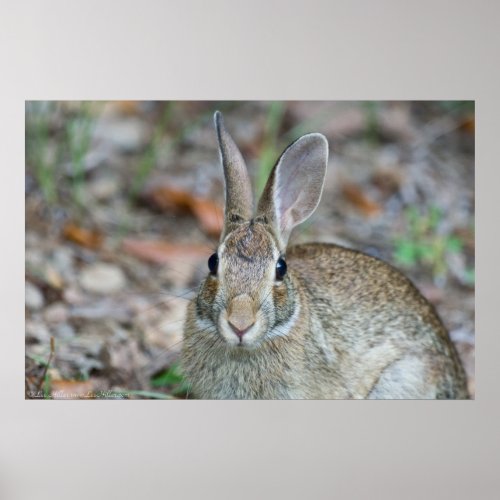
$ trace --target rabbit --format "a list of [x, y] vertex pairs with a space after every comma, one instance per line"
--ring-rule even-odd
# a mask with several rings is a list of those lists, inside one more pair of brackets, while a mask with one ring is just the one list
[[357, 251], [332, 244], [310, 243], [286, 248], [292, 228], [309, 218], [318, 205], [323, 188], [328, 157], [328, 142], [322, 134], [312, 133], [300, 137], [285, 150], [273, 169], [254, 214], [250, 180], [241, 154], [225, 128], [219, 111], [214, 116], [225, 181], [225, 209], [223, 230], [217, 250], [208, 260], [209, 271], [196, 296], [188, 305], [181, 356], [181, 367], [194, 397], [205, 399], [389, 399], [468, 398], [466, 377], [455, 348], [433, 307], [403, 274], [385, 262]]

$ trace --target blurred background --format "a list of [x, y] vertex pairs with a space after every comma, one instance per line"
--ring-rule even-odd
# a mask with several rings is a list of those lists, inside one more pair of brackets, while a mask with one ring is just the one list
[[322, 200], [315, 214], [292, 233], [291, 244], [306, 241], [334, 242], [382, 258], [406, 273], [435, 306], [456, 345], [465, 367], [472, 397], [475, 393], [474, 376], [474, 101], [335, 102], [301, 101], [284, 102], [128, 101], [100, 102], [54, 102], [27, 101], [25, 121], [26, 147], [26, 254], [26, 398], [187, 398], [190, 394], [178, 365], [185, 308], [207, 271], [206, 261], [217, 245], [223, 217], [223, 180], [212, 117], [216, 108], [223, 112], [227, 128], [245, 156], [256, 194], [260, 193], [277, 158], [289, 143], [307, 132], [322, 132], [330, 142], [330, 161]]

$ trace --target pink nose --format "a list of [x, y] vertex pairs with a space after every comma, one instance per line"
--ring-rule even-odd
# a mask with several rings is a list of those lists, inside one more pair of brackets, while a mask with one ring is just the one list
[[241, 329], [241, 326], [240, 328], [236, 326], [230, 321], [228, 321], [228, 323], [231, 328], [237, 336], [241, 339], [242, 339], [243, 335], [252, 327], [254, 323], [251, 324]]

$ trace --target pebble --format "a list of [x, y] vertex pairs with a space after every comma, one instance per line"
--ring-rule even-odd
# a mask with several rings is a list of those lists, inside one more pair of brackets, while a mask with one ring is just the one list
[[54, 324], [63, 323], [67, 321], [68, 317], [68, 310], [65, 304], [61, 302], [55, 302], [46, 308], [44, 312], [44, 318], [47, 323]]
[[146, 125], [140, 119], [133, 117], [125, 119], [118, 119], [107, 117], [98, 121], [94, 130], [94, 141], [107, 143], [124, 152], [131, 153], [139, 150], [146, 144], [148, 132]]
[[85, 298], [81, 291], [75, 287], [69, 286], [63, 290], [63, 295], [64, 301], [69, 304], [74, 305], [82, 304], [85, 302]]
[[[32, 248], [28, 248], [30, 249], [26, 249], [25, 256], [25, 263], [27, 268], [42, 268], [45, 263], [45, 258], [44, 253], [40, 250]], [[40, 244], [37, 242], [33, 244]]]
[[76, 334], [75, 330], [72, 326], [67, 323], [59, 323], [54, 329], [55, 337], [59, 339], [68, 340], [74, 338]]
[[88, 292], [96, 294], [103, 295], [119, 292], [126, 286], [126, 278], [122, 270], [118, 267], [114, 265], [105, 263], [97, 263], [87, 266], [81, 273], [79, 279], [81, 287]]
[[125, 305], [120, 302], [110, 300], [105, 298], [98, 301], [99, 302], [89, 303], [84, 305], [76, 306], [71, 309], [71, 318], [84, 319], [93, 321], [113, 318], [118, 321], [128, 321], [132, 318], [132, 314]]
[[114, 197], [118, 192], [120, 188], [120, 183], [119, 179], [115, 176], [111, 175], [102, 175], [95, 180], [90, 184], [89, 188], [93, 196], [99, 201], [105, 201], [110, 199]]
[[74, 254], [70, 248], [61, 246], [56, 249], [53, 254], [51, 259], [55, 268], [60, 275], [67, 281], [72, 279], [74, 275], [74, 269], [73, 264]]
[[36, 341], [41, 344], [47, 344], [50, 340], [50, 333], [46, 325], [39, 321], [31, 321], [27, 320], [25, 327], [26, 339], [32, 339]]
[[44, 304], [44, 298], [42, 293], [38, 287], [29, 282], [25, 282], [25, 304], [28, 309], [35, 310], [39, 310], [43, 308]]

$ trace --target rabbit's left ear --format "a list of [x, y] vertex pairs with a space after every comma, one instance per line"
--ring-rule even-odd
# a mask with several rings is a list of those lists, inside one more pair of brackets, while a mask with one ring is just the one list
[[315, 133], [302, 136], [285, 150], [272, 172], [264, 190], [257, 209], [257, 217], [265, 217], [272, 226], [284, 250], [292, 229], [297, 225], [307, 219], [314, 211], [319, 203], [324, 183], [328, 156], [328, 142], [322, 134]]

